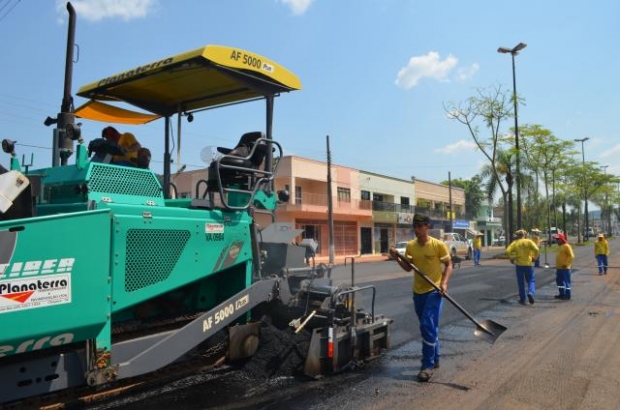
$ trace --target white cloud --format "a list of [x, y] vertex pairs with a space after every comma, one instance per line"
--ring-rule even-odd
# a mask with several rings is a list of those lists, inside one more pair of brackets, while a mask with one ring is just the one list
[[458, 59], [450, 54], [441, 62], [439, 53], [432, 51], [423, 56], [411, 57], [407, 65], [403, 68], [399, 70], [395, 84], [401, 88], [408, 89], [415, 87], [422, 78], [431, 78], [440, 81], [448, 81], [448, 76], [458, 63]]
[[601, 159], [602, 158], [617, 157], [620, 153], [620, 143], [609, 149], [607, 149], [600, 154]]
[[[99, 21], [108, 18], [120, 18], [126, 21], [146, 17], [157, 5], [158, 0], [73, 0], [71, 3], [76, 11], [76, 14], [81, 18], [92, 21]], [[66, 7], [66, 0], [56, 0], [56, 7], [62, 19], [67, 16]]]
[[310, 6], [315, 0], [279, 0], [290, 8], [294, 15], [301, 15], [305, 13]]
[[459, 81], [463, 82], [466, 81], [471, 78], [478, 72], [480, 68], [479, 64], [475, 63], [470, 66], [471, 67], [464, 68], [460, 68], [457, 73], [457, 77]]
[[436, 149], [435, 150], [436, 153], [448, 154], [452, 154], [464, 152], [469, 152], [473, 151], [477, 149], [477, 145], [472, 141], [460, 140], [455, 143], [451, 144], [444, 147]]

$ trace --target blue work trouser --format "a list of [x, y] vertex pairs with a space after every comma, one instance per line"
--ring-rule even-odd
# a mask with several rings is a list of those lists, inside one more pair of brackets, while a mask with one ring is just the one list
[[[527, 294], [532, 295], [535, 295], [535, 277], [534, 270], [532, 266], [524, 266], [516, 265], [516, 276], [520, 301], [525, 302]], [[526, 292], [525, 285], [527, 282], [527, 293]]]
[[420, 331], [422, 339], [422, 368], [427, 369], [432, 369], [439, 358], [440, 354], [440, 345], [438, 337], [439, 328], [439, 324], [443, 303], [443, 299], [441, 295], [437, 290], [421, 294], [414, 293], [413, 298], [415, 312], [419, 320], [420, 326]]
[[473, 254], [474, 260], [474, 264], [477, 265], [480, 263], [481, 251], [480, 249], [474, 249]]
[[601, 275], [607, 272], [608, 266], [608, 260], [607, 255], [603, 254], [599, 254], [595, 256], [598, 264], [598, 271], [599, 275]]
[[560, 298], [570, 299], [571, 295], [571, 269], [556, 269], [556, 285], [557, 283]]

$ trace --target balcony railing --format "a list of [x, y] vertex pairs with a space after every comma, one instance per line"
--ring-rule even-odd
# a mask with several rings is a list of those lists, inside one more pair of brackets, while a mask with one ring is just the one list
[[[301, 198], [296, 198], [294, 203], [287, 204], [287, 206], [292, 207], [312, 206], [313, 207], [328, 207], [327, 195], [323, 194], [309, 193], [304, 192]], [[366, 200], [351, 199], [350, 201], [344, 201], [334, 198], [333, 203], [334, 208], [344, 210], [348, 209], [353, 210], [363, 210], [370, 211], [372, 208], [372, 201]]]
[[[413, 214], [417, 212], [422, 213], [436, 219], [449, 219], [446, 209], [433, 209], [411, 205], [393, 203], [391, 202], [366, 200], [352, 199], [349, 201], [342, 201], [334, 197], [333, 204], [335, 210], [359, 210], [368, 211], [372, 210], [375, 215], [379, 213], [383, 214], [387, 218], [389, 214]], [[327, 195], [321, 194], [304, 192], [301, 198], [296, 198], [294, 203], [290, 203], [285, 206], [292, 208], [315, 207], [323, 207], [327, 208]], [[465, 219], [465, 213], [457, 209], [455, 213], [455, 219]], [[392, 216], [388, 218], [392, 221]]]

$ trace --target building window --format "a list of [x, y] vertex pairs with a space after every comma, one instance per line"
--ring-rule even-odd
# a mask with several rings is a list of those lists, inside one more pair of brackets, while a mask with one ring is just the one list
[[364, 200], [369, 200], [371, 199], [371, 195], [369, 191], [362, 190], [361, 193], [361, 199]]
[[351, 202], [351, 192], [349, 188], [338, 187], [337, 189], [338, 201], [341, 202]]
[[302, 187], [300, 186], [295, 186], [295, 203], [297, 204], [301, 204], [302, 202]]

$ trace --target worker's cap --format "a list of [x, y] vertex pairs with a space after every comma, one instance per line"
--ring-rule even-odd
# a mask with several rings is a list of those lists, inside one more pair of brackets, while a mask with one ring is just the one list
[[535, 228], [534, 227], [531, 231], [532, 233], [537, 234], [541, 232], [539, 229]]
[[604, 234], [600, 233], [596, 236], [599, 238], [604, 238]]
[[527, 235], [527, 231], [523, 229], [520, 229], [515, 232], [515, 236], [520, 237], [525, 236]]
[[481, 232], [477, 232], [475, 236], [483, 236], [485, 235]]
[[110, 126], [106, 127], [102, 130], [102, 138], [110, 138], [114, 140], [118, 140], [119, 139], [121, 134], [114, 127]]
[[413, 219], [413, 223], [414, 225], [418, 224], [422, 224], [429, 225], [430, 223], [430, 219], [428, 216], [421, 214], [419, 214], [415, 213]]
[[563, 244], [567, 242], [565, 235], [561, 233], [560, 233], [555, 236], [556, 240], [556, 241], [560, 241]]

